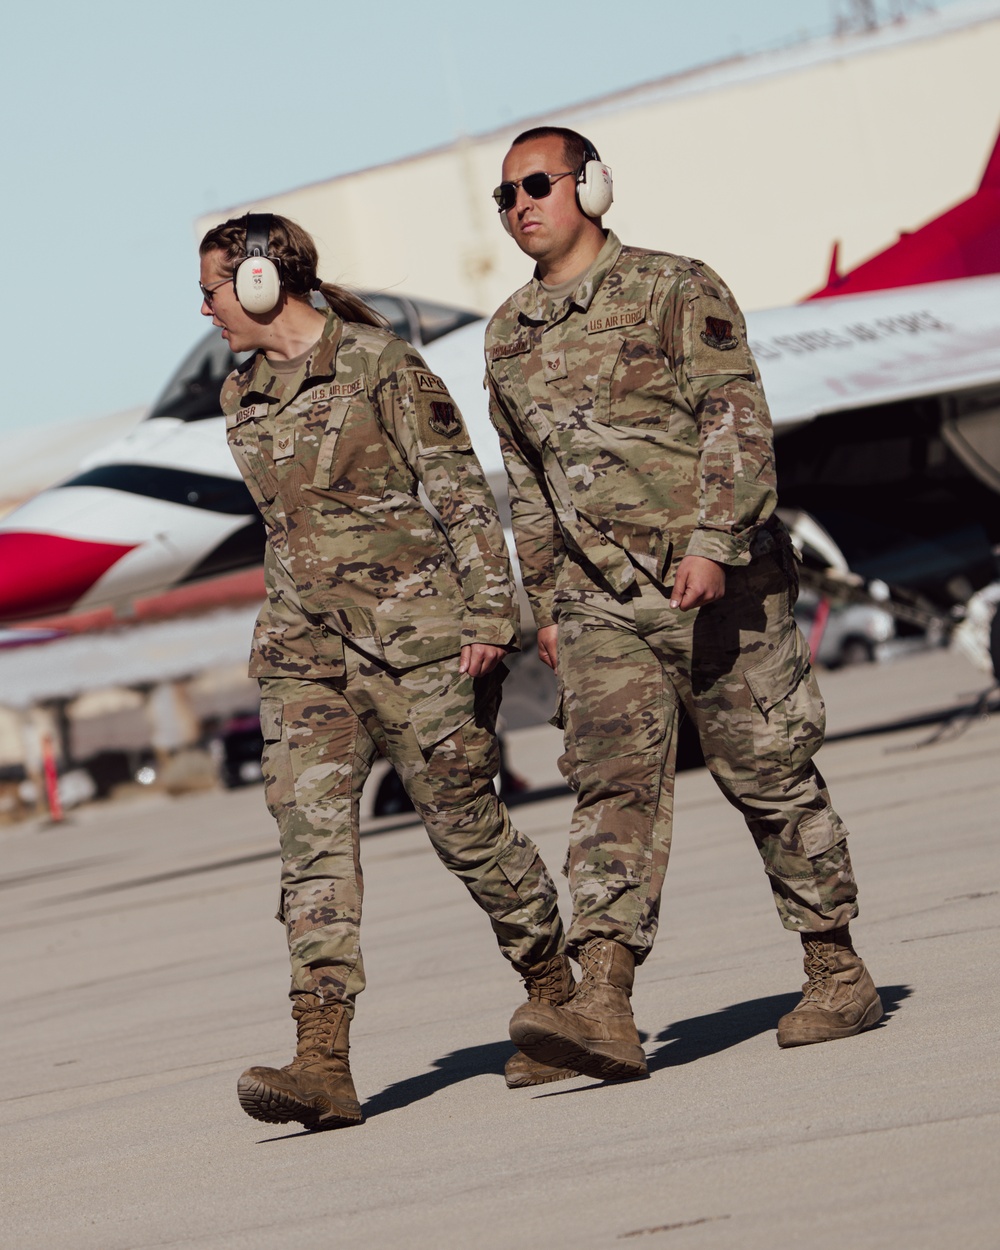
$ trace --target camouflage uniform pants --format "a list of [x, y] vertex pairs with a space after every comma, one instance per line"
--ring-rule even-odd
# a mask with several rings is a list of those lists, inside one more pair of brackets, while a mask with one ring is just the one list
[[812, 758], [825, 737], [825, 711], [804, 641], [791, 616], [794, 593], [790, 579], [774, 554], [757, 557], [748, 568], [728, 568], [725, 598], [693, 612], [672, 611], [664, 594], [648, 583], [626, 604], [601, 594], [559, 605], [558, 662], [566, 752], [559, 765], [578, 795], [570, 836], [569, 873], [575, 913], [567, 944], [572, 952], [592, 936], [613, 937], [631, 948], [640, 962], [652, 947], [671, 840], [678, 720], [683, 707], [697, 726], [708, 768], [729, 802], [741, 812], [760, 852], [782, 923], [795, 931], [825, 931], [844, 924], [857, 914], [856, 887], [842, 825]]
[[279, 827], [282, 857], [280, 918], [286, 926], [292, 970], [291, 994], [307, 992], [352, 1005], [365, 983], [359, 936], [363, 889], [359, 849], [359, 805], [362, 787], [378, 754], [384, 754], [395, 767], [440, 859], [465, 885], [489, 918], [502, 952], [520, 971], [561, 951], [563, 938], [554, 885], [534, 845], [513, 828], [492, 784], [499, 762], [495, 731], [502, 672], [474, 680], [458, 673], [458, 656], [403, 672], [390, 670], [348, 648], [346, 677], [329, 679], [261, 678], [261, 720], [265, 742], [263, 766], [267, 804]]

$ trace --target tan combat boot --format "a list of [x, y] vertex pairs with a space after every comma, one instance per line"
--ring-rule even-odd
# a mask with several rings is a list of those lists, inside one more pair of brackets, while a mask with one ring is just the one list
[[[528, 1002], [545, 1002], [559, 1005], [568, 1002], [574, 992], [576, 985], [569, 962], [564, 954], [529, 968], [523, 979], [528, 995]], [[571, 1078], [579, 1075], [575, 1071], [540, 1063], [518, 1050], [505, 1064], [505, 1078], [508, 1088], [522, 1088]]]
[[804, 964], [807, 980], [803, 987], [803, 998], [793, 1010], [779, 1020], [777, 1034], [778, 1046], [785, 1047], [803, 1045], [852, 1036], [874, 1025], [883, 1015], [882, 1004], [873, 982], [863, 962], [852, 947], [848, 926], [824, 933], [800, 933], [804, 949]]
[[327, 1129], [360, 1123], [363, 1118], [348, 1064], [349, 1018], [344, 1004], [303, 1003], [297, 1000], [291, 1012], [297, 1024], [298, 1042], [295, 1058], [283, 1068], [250, 1067], [239, 1078], [238, 1093], [240, 1103], [247, 1115], [267, 1123], [300, 1122], [306, 1129]]
[[646, 1059], [639, 1041], [629, 1001], [634, 979], [634, 956], [629, 949], [611, 939], [592, 939], [581, 948], [578, 958], [584, 976], [571, 1000], [563, 1005], [531, 1000], [517, 1009], [510, 1023], [510, 1036], [516, 1046], [537, 1062], [563, 1068], [599, 1079], [628, 1079], [647, 1075]]

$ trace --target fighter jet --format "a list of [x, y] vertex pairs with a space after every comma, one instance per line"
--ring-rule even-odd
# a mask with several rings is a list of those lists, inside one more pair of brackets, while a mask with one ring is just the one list
[[[101, 607], [128, 608], [142, 597], [261, 563], [264, 538], [260, 518], [228, 451], [218, 399], [222, 382], [238, 362], [215, 329], [202, 338], [174, 374], [146, 417], [129, 433], [88, 458], [72, 478], [35, 496], [0, 520], [0, 622], [46, 618], [58, 613], [84, 613]], [[476, 313], [428, 301], [361, 292], [399, 334], [421, 347], [478, 318]]]
[[814, 299], [908, 286], [1000, 272], [1000, 138], [999, 134], [979, 186], [973, 195], [913, 232], [903, 232], [895, 243], [845, 274], [839, 274], [839, 244], [834, 242], [827, 284], [808, 298]]
[[[780, 498], [784, 507], [809, 513], [826, 529], [860, 579], [881, 579], [909, 596], [921, 613], [948, 620], [975, 590], [996, 579], [1000, 523], [1000, 152], [999, 140], [977, 194], [887, 250], [892, 266], [876, 257], [836, 282], [865, 288], [840, 295], [825, 287], [822, 300], [748, 314], [748, 329], [774, 417]], [[131, 603], [139, 597], [261, 562], [263, 539], [259, 518], [228, 453], [217, 397], [222, 380], [236, 362], [214, 330], [191, 352], [145, 420], [130, 434], [91, 458], [74, 478], [39, 495], [0, 521], [0, 621], [35, 620], [57, 613]], [[466, 418], [474, 445], [504, 511], [504, 474], [482, 387], [482, 320], [460, 310], [376, 297], [396, 329], [425, 347], [428, 364], [445, 378]]]

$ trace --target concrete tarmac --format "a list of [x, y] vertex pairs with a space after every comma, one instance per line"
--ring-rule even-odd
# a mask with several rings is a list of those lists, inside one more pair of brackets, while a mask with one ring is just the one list
[[[650, 1059], [649, 1080], [617, 1085], [578, 1079], [531, 1090], [505, 1089], [506, 1021], [524, 991], [497, 953], [487, 922], [433, 855], [421, 830], [399, 818], [367, 823], [364, 942], [368, 982], [353, 1030], [352, 1066], [368, 1120], [363, 1126], [314, 1135], [250, 1121], [236, 1103], [236, 1076], [251, 1062], [285, 1063], [293, 1051], [283, 930], [272, 918], [278, 898], [274, 834], [258, 788], [172, 800], [156, 796], [81, 810], [63, 827], [23, 826], [2, 833], [2, 1200], [0, 1245], [11, 1250], [137, 1250], [155, 1247], [246, 1250], [325, 1246], [388, 1250], [505, 1250], [518, 1244], [585, 1250], [631, 1245], [674, 1250], [998, 1247], [998, 932], [1000, 925], [1000, 708], [949, 724], [940, 718], [972, 703], [988, 682], [958, 658], [936, 652], [824, 676], [831, 735], [819, 761], [848, 827], [863, 899], [854, 937], [884, 995], [886, 1022], [858, 1038], [786, 1051], [776, 1048], [774, 1022], [796, 1002], [802, 977], [800, 943], [779, 926], [753, 843], [704, 770], [679, 776], [674, 846], [657, 946], [638, 976], [634, 1005]], [[545, 727], [512, 734], [512, 765], [555, 796], [518, 806], [513, 815], [558, 871], [572, 801], [557, 790], [557, 733]]]

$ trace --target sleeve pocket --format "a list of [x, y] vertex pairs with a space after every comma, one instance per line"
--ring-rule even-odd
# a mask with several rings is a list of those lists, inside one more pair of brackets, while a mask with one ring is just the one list
[[283, 729], [283, 705], [281, 700], [276, 698], [263, 698], [260, 705], [260, 721], [262, 733], [265, 742], [277, 742], [281, 740]]

